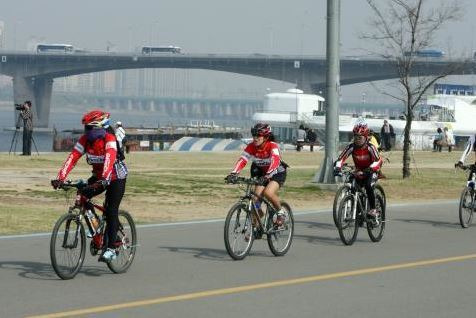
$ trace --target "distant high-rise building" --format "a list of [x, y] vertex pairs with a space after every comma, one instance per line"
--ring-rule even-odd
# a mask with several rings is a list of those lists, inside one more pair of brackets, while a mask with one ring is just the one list
[[5, 46], [5, 23], [2, 21], [0, 21], [0, 49], [3, 49]]

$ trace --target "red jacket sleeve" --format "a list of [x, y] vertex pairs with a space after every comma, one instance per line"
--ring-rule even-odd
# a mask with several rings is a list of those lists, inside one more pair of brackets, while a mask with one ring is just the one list
[[75, 145], [72, 151], [68, 156], [57, 176], [58, 181], [59, 180], [64, 181], [71, 170], [73, 169], [77, 162], [85, 152], [86, 138], [85, 134], [84, 136], [83, 134]]
[[115, 136], [113, 134], [107, 133], [105, 137], [105, 154], [103, 170], [102, 174], [102, 178], [109, 181], [110, 180], [116, 159], [117, 153], [117, 144]]
[[351, 143], [345, 148], [339, 156], [335, 164], [335, 167], [339, 169], [341, 169], [346, 159], [352, 154], [354, 147], [353, 143]]
[[244, 150], [240, 157], [236, 163], [232, 171], [232, 173], [237, 173], [237, 174], [241, 172], [251, 158], [252, 157], [251, 153], [252, 151], [251, 147], [252, 148], [251, 144], [248, 144], [246, 148]]
[[271, 174], [279, 167], [281, 160], [279, 151], [279, 147], [275, 144], [273, 142], [270, 155], [271, 159], [270, 166], [269, 165], [267, 172], [265, 173], [269, 175]]
[[368, 149], [373, 161], [371, 165], [369, 166], [372, 170], [376, 172], [376, 171], [380, 170], [381, 167], [383, 162], [382, 158], [380, 157], [377, 149], [373, 144], [369, 144]]

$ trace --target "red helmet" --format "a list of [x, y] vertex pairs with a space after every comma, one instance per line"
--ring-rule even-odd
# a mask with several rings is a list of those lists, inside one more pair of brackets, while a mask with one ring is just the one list
[[369, 133], [369, 129], [366, 123], [361, 122], [356, 124], [353, 129], [353, 134], [361, 135], [367, 137], [368, 137]]
[[252, 136], [261, 136], [268, 137], [271, 133], [271, 128], [269, 124], [261, 123], [257, 123], [252, 129], [251, 127], [251, 132]]
[[82, 119], [82, 124], [86, 126], [91, 126], [103, 128], [107, 128], [109, 125], [109, 121], [110, 113], [99, 110], [94, 110], [84, 114], [84, 115]]

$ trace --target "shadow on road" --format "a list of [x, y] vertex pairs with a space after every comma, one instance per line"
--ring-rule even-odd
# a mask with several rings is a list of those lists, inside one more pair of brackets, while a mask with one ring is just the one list
[[[45, 263], [22, 261], [11, 261], [7, 262], [0, 262], [0, 269], [4, 270], [8, 270], [17, 271], [19, 276], [24, 278], [40, 280], [61, 280], [54, 271], [50, 263]], [[101, 276], [105, 274], [112, 274], [107, 268], [97, 267], [83, 267], [77, 275], [96, 276]]]
[[[203, 248], [181, 247], [175, 247], [159, 246], [159, 248], [169, 250], [167, 251], [178, 253], [192, 254], [195, 257], [201, 259], [219, 261], [233, 261], [228, 254], [225, 249], [226, 248], [220, 249]], [[252, 249], [249, 254], [249, 256], [270, 256], [266, 253], [262, 252], [256, 252]]]
[[454, 223], [438, 221], [433, 220], [415, 219], [394, 219], [391, 221], [399, 221], [408, 223], [423, 224], [427, 224], [436, 227], [455, 228], [461, 228], [460, 224], [458, 223]]
[[334, 231], [330, 233], [329, 232], [329, 236], [315, 235], [309, 235], [297, 234], [296, 235], [297, 231], [295, 231], [294, 239], [301, 239], [314, 244], [321, 243], [329, 245], [342, 245], [342, 243], [338, 236], [337, 230], [334, 224], [326, 223], [322, 223], [310, 221], [295, 221], [295, 225], [301, 225], [308, 229], [315, 230], [315, 233], [318, 234], [319, 230]]
[[194, 257], [202, 259], [220, 261], [231, 261], [231, 260], [227, 253], [225, 249], [198, 248], [186, 247], [179, 247], [159, 246], [159, 248], [169, 250], [167, 251], [178, 253], [193, 254]]

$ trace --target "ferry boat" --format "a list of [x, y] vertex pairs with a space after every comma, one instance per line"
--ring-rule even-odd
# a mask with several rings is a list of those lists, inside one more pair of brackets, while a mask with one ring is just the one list
[[[463, 144], [471, 134], [476, 133], [476, 87], [468, 85], [440, 84], [435, 84], [433, 88], [433, 94], [427, 96], [416, 108], [414, 112], [415, 117], [412, 123], [412, 143], [415, 149], [427, 149], [432, 147], [434, 136], [438, 128], [448, 127], [453, 133], [457, 145]], [[301, 125], [308, 128], [315, 129], [320, 143], [325, 143], [325, 121], [324, 100], [321, 96], [306, 94], [295, 88], [282, 93], [270, 93], [265, 96], [263, 110], [255, 113], [252, 118], [256, 122], [268, 122], [280, 141], [291, 142], [296, 140], [297, 128]], [[348, 115], [340, 114], [339, 119], [339, 134], [341, 142], [346, 143], [352, 139], [352, 129], [357, 122], [364, 120], [372, 130], [379, 134], [385, 118], [393, 126], [396, 136], [395, 141], [396, 147], [401, 147], [403, 143], [403, 133], [406, 122], [403, 116], [399, 118], [387, 118], [381, 117], [363, 118], [361, 113]]]

